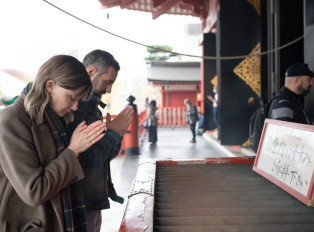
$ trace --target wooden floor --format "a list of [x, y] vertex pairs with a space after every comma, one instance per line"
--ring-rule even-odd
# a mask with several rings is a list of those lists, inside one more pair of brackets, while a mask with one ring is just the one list
[[[191, 131], [187, 128], [178, 128], [174, 129], [168, 128], [158, 128], [158, 140], [157, 144], [153, 145], [145, 141], [140, 150], [140, 154], [133, 156], [120, 156], [112, 161], [112, 174], [113, 180], [117, 193], [125, 199], [124, 204], [121, 204], [111, 201], [111, 208], [107, 210], [102, 210], [102, 220], [103, 220], [101, 232], [118, 232], [119, 228], [125, 209], [128, 195], [133, 181], [136, 175], [139, 160], [147, 158], [166, 159], [172, 158], [175, 159], [193, 159], [213, 157], [225, 157], [226, 155], [223, 151], [212, 145], [208, 141], [204, 136], [197, 136], [197, 142], [193, 144], [188, 141], [191, 139]], [[235, 155], [241, 155], [240, 153]]]

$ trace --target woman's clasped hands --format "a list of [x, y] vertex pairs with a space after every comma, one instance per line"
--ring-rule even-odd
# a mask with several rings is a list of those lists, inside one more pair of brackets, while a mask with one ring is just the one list
[[85, 121], [84, 121], [78, 125], [76, 129], [74, 131], [71, 137], [70, 143], [68, 147], [70, 149], [74, 152], [78, 158], [79, 154], [83, 152], [89, 148], [98, 141], [104, 136], [105, 125], [106, 124], [99, 120], [89, 125], [87, 125]]

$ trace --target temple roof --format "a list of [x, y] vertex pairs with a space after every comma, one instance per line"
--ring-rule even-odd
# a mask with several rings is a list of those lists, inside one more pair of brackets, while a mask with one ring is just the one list
[[153, 19], [157, 19], [160, 15], [164, 14], [187, 15], [195, 16], [204, 19], [207, 17], [209, 8], [209, 0], [99, 0], [104, 8], [108, 8], [118, 6], [123, 9], [127, 9], [140, 11], [151, 12]]
[[200, 62], [172, 62], [158, 61], [154, 61], [148, 66], [147, 71], [147, 80], [155, 83], [158, 82], [200, 82], [201, 76]]

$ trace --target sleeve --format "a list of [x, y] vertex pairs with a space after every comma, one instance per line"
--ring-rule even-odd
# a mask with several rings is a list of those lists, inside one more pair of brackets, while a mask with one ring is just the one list
[[[21, 115], [27, 115], [22, 111], [8, 114], [3, 112], [0, 117], [0, 124], [1, 128], [0, 137], [0, 162], [3, 172], [0, 176], [2, 181], [6, 177], [21, 199], [27, 204], [34, 206], [42, 204], [52, 198], [69, 184], [83, 178], [84, 174], [80, 163], [74, 153], [69, 149], [65, 149], [58, 157], [47, 164], [43, 165], [40, 160], [40, 156], [52, 158], [56, 156], [56, 149], [52, 139], [50, 144], [47, 138], [47, 145], [40, 147], [36, 146], [29, 118]], [[47, 135], [48, 128], [43, 126], [38, 132], [40, 136], [44, 131]]]
[[275, 102], [273, 107], [271, 111], [271, 115], [270, 115], [272, 119], [280, 120], [285, 121], [293, 122], [294, 114], [293, 109], [290, 102], [286, 99], [282, 99], [277, 102]]
[[117, 156], [120, 150], [121, 146], [121, 137], [115, 132], [111, 130], [108, 130], [103, 138], [91, 147], [91, 148], [84, 152], [80, 155], [81, 159], [80, 160], [84, 170], [86, 174], [87, 173], [92, 169], [97, 167], [102, 164], [109, 159], [110, 160], [111, 160]]
[[[86, 151], [80, 154], [80, 161], [85, 173], [87, 173], [92, 169], [97, 167], [102, 164], [108, 160], [114, 159], [118, 154], [120, 150], [122, 138], [118, 133], [113, 130], [107, 130], [103, 138]], [[74, 120], [69, 126], [70, 133], [73, 133], [78, 124], [82, 122], [82, 121], [86, 121], [86, 112], [80, 109], [74, 112]]]
[[192, 108], [191, 106], [191, 115], [197, 115], [198, 111], [197, 113], [197, 109], [195, 105], [194, 104]]
[[113, 130], [109, 130], [111, 129], [107, 130], [106, 135], [111, 136], [112, 136], [115, 141], [117, 142], [116, 146], [114, 146], [113, 150], [109, 156], [109, 159], [110, 161], [114, 159], [119, 153], [121, 149], [122, 139], [124, 138], [121, 138], [119, 134]]
[[188, 105], [187, 108], [186, 115], [190, 116], [191, 114], [191, 112], [192, 110], [190, 105]]

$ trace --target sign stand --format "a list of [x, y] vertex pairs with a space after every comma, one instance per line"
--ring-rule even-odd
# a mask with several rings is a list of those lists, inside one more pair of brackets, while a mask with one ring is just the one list
[[255, 171], [287, 192], [308, 206], [314, 206], [313, 191], [314, 180], [313, 176], [314, 166], [314, 126], [276, 120], [266, 119], [263, 130], [253, 169]]

